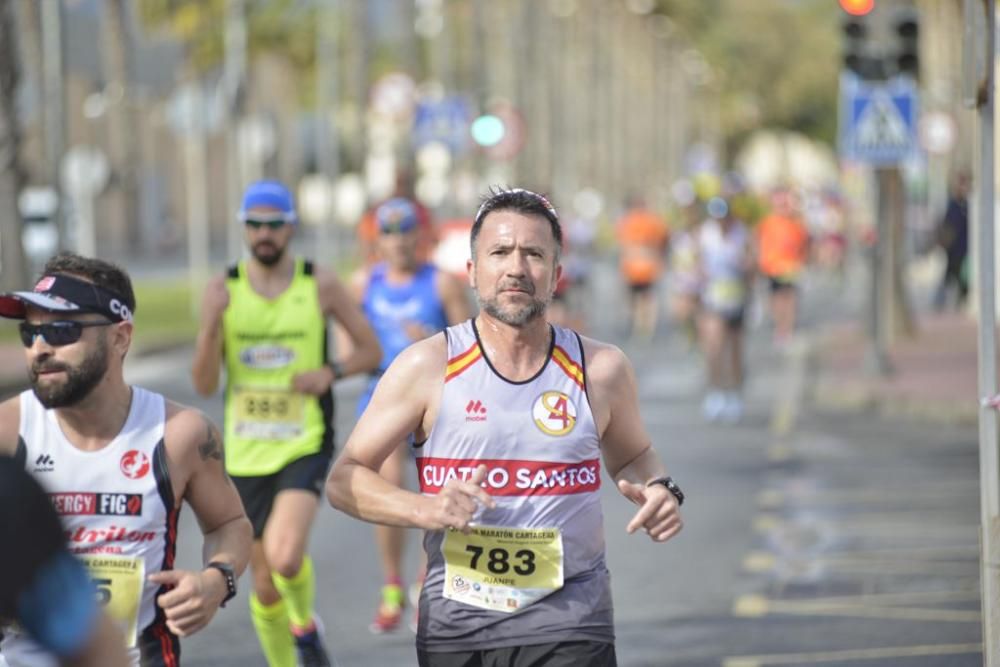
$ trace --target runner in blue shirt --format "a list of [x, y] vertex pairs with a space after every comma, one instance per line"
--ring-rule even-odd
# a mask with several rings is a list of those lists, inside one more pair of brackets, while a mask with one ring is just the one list
[[[375, 214], [378, 230], [377, 250], [381, 261], [358, 271], [351, 282], [352, 289], [377, 335], [383, 351], [382, 360], [361, 397], [357, 409], [358, 417], [364, 412], [380, 376], [399, 353], [411, 344], [470, 317], [466, 289], [457, 278], [419, 259], [418, 213], [413, 203], [404, 198], [393, 198], [379, 206]], [[392, 631], [399, 626], [405, 604], [401, 568], [405, 537], [404, 528], [376, 525], [375, 530], [385, 582], [382, 588], [382, 599], [369, 629], [376, 634]], [[396, 484], [403, 485], [408, 443], [401, 443], [395, 453], [386, 460], [380, 471], [382, 476]]]

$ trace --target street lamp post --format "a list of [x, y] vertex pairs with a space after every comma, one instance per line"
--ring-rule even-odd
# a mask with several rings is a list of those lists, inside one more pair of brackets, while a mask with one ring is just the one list
[[[977, 182], [978, 202], [977, 248], [978, 252], [978, 381], [980, 396], [989, 399], [997, 396], [995, 236], [994, 131], [995, 94], [995, 50], [996, 10], [994, 0], [983, 0], [982, 5], [986, 9], [985, 44], [985, 71], [976, 97], [971, 100], [979, 109], [978, 134], [979, 165]], [[979, 452], [981, 515], [980, 563], [984, 664], [988, 667], [1000, 667], [1000, 462], [997, 409], [992, 405], [981, 410], [979, 421]], [[964, 9], [968, 36], [983, 13], [975, 0], [967, 0]], [[979, 84], [978, 76], [970, 83]]]

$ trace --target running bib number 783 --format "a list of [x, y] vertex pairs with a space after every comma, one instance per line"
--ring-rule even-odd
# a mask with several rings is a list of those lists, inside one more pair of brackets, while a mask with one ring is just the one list
[[525, 529], [506, 527], [476, 526], [467, 534], [450, 531], [446, 533], [442, 548], [446, 563], [444, 597], [482, 608], [498, 611], [513, 612], [525, 607], [559, 589], [563, 584], [563, 554], [561, 534], [557, 528]]

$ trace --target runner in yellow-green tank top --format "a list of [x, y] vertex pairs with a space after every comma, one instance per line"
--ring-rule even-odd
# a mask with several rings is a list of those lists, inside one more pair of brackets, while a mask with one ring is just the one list
[[330, 387], [317, 397], [297, 392], [292, 389], [292, 378], [298, 373], [322, 367], [327, 362], [327, 331], [325, 319], [321, 313], [312, 263], [297, 259], [291, 284], [278, 298], [269, 299], [255, 292], [247, 277], [246, 261], [229, 270], [226, 282], [231, 301], [223, 316], [224, 345], [227, 382], [225, 399], [225, 441], [227, 449], [227, 470], [233, 476], [259, 476], [274, 473], [300, 457], [331, 449], [333, 445], [333, 396]]
[[[238, 219], [244, 226], [251, 257], [210, 281], [205, 291], [192, 371], [195, 390], [206, 396], [216, 393], [223, 364], [226, 372], [225, 429], [226, 465], [253, 525], [255, 540], [251, 556], [254, 592], [250, 597], [251, 616], [264, 654], [270, 667], [323, 666], [330, 664], [314, 608], [315, 574], [305, 549], [333, 452], [333, 384], [338, 378], [375, 369], [382, 355], [379, 345], [362, 312], [335, 274], [293, 256], [288, 247], [298, 225], [291, 195], [281, 183], [264, 181], [250, 185], [244, 196]], [[348, 349], [332, 362], [327, 355], [327, 324], [331, 319], [344, 329], [349, 340]]]

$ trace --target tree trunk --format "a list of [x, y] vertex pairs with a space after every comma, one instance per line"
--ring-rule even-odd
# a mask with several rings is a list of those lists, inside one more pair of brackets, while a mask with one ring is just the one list
[[23, 180], [23, 174], [19, 160], [21, 137], [16, 110], [16, 94], [20, 73], [19, 54], [17, 49], [14, 4], [14, 0], [0, 0], [0, 290], [24, 289], [27, 285], [26, 265], [21, 238], [21, 218], [18, 208], [17, 199]]
[[[109, 106], [108, 126], [111, 130], [111, 162], [114, 176], [113, 185], [117, 191], [116, 195], [120, 229], [116, 237], [127, 239], [128, 250], [134, 252], [141, 249], [143, 239], [140, 210], [138, 180], [141, 170], [140, 140], [137, 132], [136, 102], [132, 94], [132, 72], [134, 60], [134, 52], [130, 20], [124, 0], [111, 0], [104, 4], [105, 14], [104, 66], [107, 82], [105, 93], [112, 93], [113, 97]], [[120, 98], [116, 99], [116, 91], [120, 93]]]

